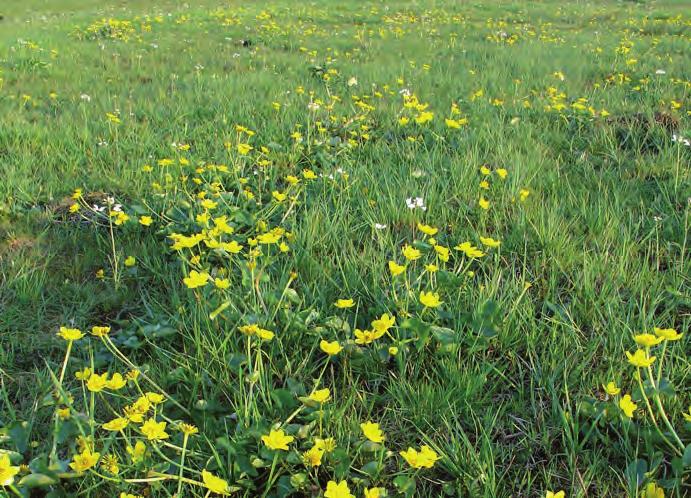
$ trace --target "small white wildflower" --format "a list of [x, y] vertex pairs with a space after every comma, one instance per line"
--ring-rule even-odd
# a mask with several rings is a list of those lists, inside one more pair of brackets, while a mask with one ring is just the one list
[[425, 206], [423, 198], [419, 197], [415, 197], [417, 198], [407, 198], [406, 200], [406, 204], [409, 209], [414, 209], [418, 208], [424, 211], [428, 208]]

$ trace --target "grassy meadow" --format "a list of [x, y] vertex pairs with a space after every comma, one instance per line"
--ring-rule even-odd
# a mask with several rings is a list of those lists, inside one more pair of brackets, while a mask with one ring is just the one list
[[691, 414], [689, 344], [691, 317], [690, 213], [691, 209], [691, 16], [684, 1], [510, 2], [433, 0], [268, 2], [141, 0], [3, 0], [0, 11], [0, 496], [187, 497], [576, 497], [689, 497], [691, 486]]

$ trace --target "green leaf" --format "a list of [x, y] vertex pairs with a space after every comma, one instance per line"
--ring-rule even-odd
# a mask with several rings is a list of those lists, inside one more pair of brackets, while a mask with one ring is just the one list
[[366, 474], [371, 478], [375, 480], [381, 471], [381, 467], [378, 461], [374, 460], [364, 465], [361, 469], [362, 472]]
[[402, 475], [395, 478], [393, 482], [398, 492], [408, 497], [412, 497], [416, 487], [415, 479], [408, 476]]
[[336, 316], [328, 318], [324, 324], [325, 326], [338, 332], [342, 332], [346, 334], [350, 334], [351, 330], [349, 323], [340, 317]]
[[684, 452], [682, 458], [682, 463], [685, 469], [686, 468], [691, 467], [691, 444], [689, 444], [685, 446]]
[[637, 459], [629, 464], [625, 470], [625, 474], [626, 478], [629, 483], [630, 489], [637, 489], [644, 482], [646, 473], [648, 470], [648, 466], [646, 461], [641, 459]]
[[16, 421], [9, 426], [8, 433], [14, 444], [18, 452], [23, 453], [27, 450], [29, 435], [29, 423], [22, 421]]
[[43, 474], [36, 474], [32, 473], [23, 477], [18, 483], [19, 487], [31, 488], [44, 487], [52, 485], [58, 482], [56, 478]]
[[291, 410], [298, 406], [298, 402], [293, 394], [290, 390], [286, 389], [277, 389], [271, 392], [271, 397], [276, 403], [280, 409], [286, 411]]
[[458, 342], [457, 334], [454, 330], [444, 327], [432, 326], [431, 331], [433, 335], [440, 343], [444, 345], [448, 345], [457, 344]]

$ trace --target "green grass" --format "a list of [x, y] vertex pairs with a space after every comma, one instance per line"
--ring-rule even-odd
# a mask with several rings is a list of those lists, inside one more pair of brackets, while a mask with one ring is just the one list
[[[50, 475], [52, 496], [118, 496], [120, 492], [173, 496], [178, 481], [126, 483], [120, 479], [145, 479], [151, 469], [177, 477], [180, 449], [161, 446], [169, 466], [155, 452], [142, 468], [130, 465], [123, 441], [96, 427], [115, 416], [99, 395], [95, 409], [73, 373], [86, 365], [111, 373], [128, 369], [113, 353], [113, 343], [157, 385], [140, 380], [144, 391], [163, 390], [174, 399], [165, 404], [172, 444], [183, 445], [172, 421], [188, 421], [201, 429], [190, 441], [185, 476], [196, 481], [204, 467], [239, 488], [235, 496], [319, 496], [329, 480], [347, 479], [356, 497], [364, 487], [384, 486], [390, 495], [427, 496], [540, 496], [563, 489], [567, 496], [643, 496], [644, 486], [656, 481], [670, 497], [688, 494], [690, 449], [677, 444], [654, 406], [661, 429], [656, 431], [624, 351], [635, 351], [634, 334], [673, 327], [684, 337], [654, 350], [666, 380], [656, 390], [683, 445], [691, 441], [688, 348], [691, 303], [689, 233], [691, 147], [672, 141], [672, 135], [691, 137], [689, 17], [683, 2], [474, 2], [220, 2], [8, 1], [0, 7], [0, 370], [0, 446], [36, 474]], [[198, 191], [214, 197], [214, 180], [221, 183], [213, 216], [227, 214], [244, 249], [240, 256], [220, 258], [202, 244], [200, 265], [170, 248], [170, 234], [201, 231]], [[290, 417], [314, 386], [332, 389], [321, 423], [324, 436], [335, 437], [339, 449], [317, 469], [305, 469], [298, 456], [319, 433], [320, 417], [308, 407]], [[120, 477], [68, 476], [79, 432], [95, 435], [96, 449], [120, 456]], [[290, 231], [287, 254], [267, 246], [254, 275], [247, 269], [248, 239], [260, 233], [259, 221]], [[66, 345], [55, 333], [63, 326], [111, 325], [111, 346], [92, 337], [75, 342], [64, 382], [57, 382]], [[386, 312], [397, 316], [390, 334], [365, 347], [353, 344], [353, 333]], [[191, 269], [229, 272], [230, 289], [187, 289], [182, 280]], [[271, 425], [291, 419], [284, 428], [297, 439], [276, 461], [259, 440]], [[442, 458], [431, 468], [412, 473], [398, 451], [428, 443]], [[401, 247], [415, 242], [425, 255], [409, 265], [407, 286], [390, 276], [387, 261], [403, 262]], [[502, 240], [482, 258], [468, 263], [453, 246], [484, 236]], [[133, 219], [119, 227], [88, 211], [111, 195]], [[639, 404], [633, 421], [625, 418], [601, 385], [613, 380]], [[431, 123], [399, 125], [399, 117], [417, 115], [402, 104], [408, 91], [435, 113]], [[247, 357], [247, 341], [237, 327], [255, 322], [277, 334]], [[385, 448], [368, 453], [358, 424], [378, 421], [386, 435]], [[103, 17], [131, 21], [132, 31], [121, 37], [87, 30]], [[439, 227], [436, 239], [454, 254], [445, 269], [416, 223]], [[238, 154], [236, 123], [255, 131], [249, 156]], [[426, 311], [416, 302], [419, 290], [439, 291], [444, 305]], [[58, 393], [75, 397], [70, 420], [55, 422]], [[320, 339], [339, 340], [345, 350], [329, 362], [319, 348]], [[469, 123], [458, 130], [444, 125], [454, 102]], [[132, 384], [125, 395], [105, 398], [117, 413], [138, 394]], [[319, 177], [291, 188], [284, 177], [312, 169]], [[372, 477], [360, 470], [380, 452], [383, 463]], [[181, 496], [204, 496], [205, 489], [183, 481]], [[70, 214], [71, 194], [82, 188], [81, 214]], [[427, 211], [407, 209], [406, 197], [423, 197]], [[492, 169], [490, 190], [480, 189], [482, 164]], [[273, 202], [272, 190], [295, 194], [295, 201]], [[422, 261], [443, 266], [434, 278], [423, 272]], [[228, 171], [194, 171], [200, 164], [228, 165]], [[352, 297], [357, 306], [339, 311], [333, 302]], [[136, 222], [143, 213], [155, 218], [148, 229]], [[487, 211], [477, 204], [481, 194], [492, 203]], [[246, 185], [257, 196], [253, 202], [243, 198]], [[137, 257], [134, 267], [122, 266], [128, 255]], [[290, 136], [297, 130], [305, 137], [300, 145]], [[176, 159], [170, 167], [157, 165], [162, 158]], [[255, 166], [265, 156], [272, 165]]]

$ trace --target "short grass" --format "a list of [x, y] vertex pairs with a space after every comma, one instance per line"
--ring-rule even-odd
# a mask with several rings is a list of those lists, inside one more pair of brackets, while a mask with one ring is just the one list
[[[14, 450], [13, 461], [32, 464], [19, 472], [53, 476], [40, 486], [54, 496], [116, 496], [121, 492], [159, 496], [204, 496], [204, 488], [175, 479], [155, 480], [151, 471], [178, 476], [182, 435], [170, 436], [176, 448], [156, 446], [171, 462], [152, 456], [144, 468], [128, 464], [121, 442], [96, 427], [113, 416], [108, 407], [73, 409], [68, 421], [53, 415], [69, 392], [78, 406], [90, 397], [72, 373], [83, 366], [113, 372], [127, 367], [94, 337], [75, 342], [65, 381], [56, 384], [66, 345], [56, 334], [60, 326], [111, 325], [114, 344], [169, 397], [167, 418], [197, 424], [184, 474], [197, 481], [202, 467], [227, 480], [239, 496], [320, 496], [330, 480], [347, 480], [355, 496], [365, 487], [386, 487], [390, 496], [537, 496], [563, 489], [568, 496], [640, 496], [647, 483], [657, 482], [669, 497], [688, 494], [689, 391], [688, 334], [690, 316], [689, 212], [691, 208], [689, 93], [691, 74], [690, 19], [684, 2], [574, 2], [334, 1], [292, 2], [7, 0], [0, 5], [0, 423], [0, 449]], [[649, 395], [660, 394], [681, 446], [660, 418], [657, 432], [624, 351], [635, 350], [634, 333], [672, 327], [685, 335], [664, 348], [664, 378]], [[245, 249], [234, 258], [219, 260], [210, 248], [171, 251], [170, 234], [200, 231], [201, 191], [220, 202], [211, 215], [227, 215]], [[122, 471], [68, 476], [81, 420], [100, 451], [119, 455]], [[286, 229], [287, 254], [267, 246], [253, 273], [248, 239], [262, 232], [261, 222]], [[335, 438], [339, 448], [317, 468], [306, 468], [298, 458], [316, 434]], [[353, 333], [385, 312], [397, 317], [388, 335], [368, 345], [355, 345]], [[267, 453], [258, 437], [278, 422], [297, 439], [290, 452]], [[441, 458], [433, 467], [412, 472], [398, 452], [427, 443]], [[230, 281], [227, 290], [188, 289], [182, 280], [193, 268]], [[405, 262], [401, 247], [412, 243], [424, 253], [401, 277], [391, 277], [387, 261]], [[116, 227], [90, 208], [106, 205], [111, 196], [132, 218]], [[452, 247], [467, 240], [480, 247], [480, 235], [502, 241], [471, 261]], [[363, 446], [360, 422], [377, 421], [387, 436], [383, 447]], [[332, 397], [321, 413], [297, 400], [317, 387], [330, 387]], [[259, 346], [237, 331], [249, 322], [274, 330], [276, 338]], [[437, 242], [455, 254], [445, 264], [417, 223], [438, 227]], [[617, 407], [623, 393], [632, 393], [639, 408], [631, 421]], [[425, 289], [440, 293], [443, 305], [424, 309], [416, 300]], [[337, 340], [346, 348], [331, 360], [319, 348], [320, 339]], [[408, 208], [406, 198], [423, 198], [426, 210]], [[621, 395], [606, 395], [602, 385], [614, 380]], [[354, 308], [333, 306], [338, 298], [353, 298]], [[247, 156], [237, 152], [238, 141], [255, 147]], [[154, 218], [150, 228], [136, 222], [142, 214]], [[435, 114], [429, 123], [414, 122], [428, 110]], [[235, 130], [238, 123], [257, 133], [251, 137]], [[270, 192], [288, 192], [289, 198], [278, 203]], [[113, 412], [128, 399], [113, 397]], [[301, 176], [305, 168], [316, 173], [314, 181]], [[459, 129], [446, 125], [445, 118], [462, 122]], [[28, 496], [27, 487], [4, 488]], [[109, 18], [132, 23], [100, 25]], [[226, 164], [228, 173], [207, 166]], [[69, 197], [82, 188], [82, 200]]]

